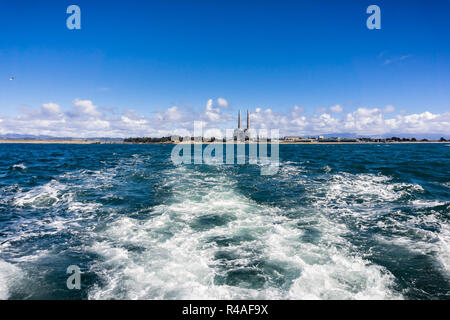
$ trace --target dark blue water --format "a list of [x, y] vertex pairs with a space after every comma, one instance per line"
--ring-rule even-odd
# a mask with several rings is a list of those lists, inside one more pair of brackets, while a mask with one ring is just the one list
[[[0, 148], [0, 299], [363, 299], [450, 299], [450, 148], [444, 144], [358, 145], [280, 145], [280, 171], [274, 176], [260, 176], [260, 165], [173, 165], [170, 159], [171, 145], [24, 145], [2, 144]], [[81, 268], [81, 290], [68, 290], [66, 270], [71, 264]]]

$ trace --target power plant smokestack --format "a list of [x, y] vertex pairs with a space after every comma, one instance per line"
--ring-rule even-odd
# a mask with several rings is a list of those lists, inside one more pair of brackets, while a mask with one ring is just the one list
[[241, 112], [239, 109], [238, 120], [238, 129], [241, 129]]
[[250, 114], [248, 110], [247, 111], [247, 129], [250, 129]]

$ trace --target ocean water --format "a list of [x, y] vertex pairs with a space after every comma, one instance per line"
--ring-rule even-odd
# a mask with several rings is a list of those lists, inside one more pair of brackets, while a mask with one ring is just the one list
[[[444, 144], [330, 145], [280, 145], [280, 168], [276, 175], [260, 176], [260, 165], [173, 165], [170, 159], [171, 145], [25, 145], [1, 144], [0, 149], [0, 299], [450, 299], [450, 148]], [[81, 268], [81, 290], [70, 290], [66, 288], [67, 267], [75, 264]]]

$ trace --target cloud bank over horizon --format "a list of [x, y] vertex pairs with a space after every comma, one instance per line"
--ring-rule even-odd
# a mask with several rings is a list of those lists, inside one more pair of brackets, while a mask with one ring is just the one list
[[[130, 109], [120, 112], [114, 109], [98, 106], [92, 100], [74, 99], [70, 109], [64, 110], [55, 102], [44, 103], [38, 108], [22, 108], [17, 116], [13, 117], [0, 116], [0, 135], [14, 134], [21, 135], [86, 138], [101, 137], [119, 138], [145, 136], [158, 137], [174, 134], [189, 135], [193, 133], [194, 121], [201, 121], [204, 128], [203, 135], [220, 137], [224, 135], [224, 129], [236, 129], [237, 110], [232, 108], [226, 98], [208, 99], [203, 108], [197, 111], [189, 107], [172, 106], [149, 117], [141, 115]], [[270, 108], [258, 108], [251, 110], [251, 126], [256, 129], [280, 129], [280, 136], [289, 135], [309, 136], [338, 134], [360, 136], [372, 136], [415, 135], [419, 138], [440, 135], [450, 137], [450, 110], [439, 114], [427, 111], [412, 114], [402, 113], [394, 115], [395, 107], [390, 105], [380, 108], [369, 108], [361, 107], [346, 113], [344, 107], [338, 104], [325, 108], [317, 109], [315, 113], [307, 113], [303, 107], [295, 106], [284, 112], [275, 112]], [[243, 125], [245, 125], [245, 110], [243, 110]]]

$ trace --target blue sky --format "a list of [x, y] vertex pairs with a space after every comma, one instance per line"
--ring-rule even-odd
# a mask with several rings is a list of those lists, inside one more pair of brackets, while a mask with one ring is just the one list
[[[208, 122], [206, 115], [208, 99], [213, 99], [214, 110], [220, 115], [220, 121], [209, 121], [210, 126], [222, 126], [234, 120], [237, 109], [261, 110], [254, 122], [263, 126], [286, 126], [286, 132], [317, 133], [310, 124], [324, 113], [336, 119], [334, 131], [344, 132], [346, 123], [342, 119], [362, 108], [374, 117], [381, 114], [383, 120], [425, 113], [438, 116], [444, 133], [450, 105], [450, 1], [359, 1], [355, 0], [335, 1], [236, 1], [232, 0], [186, 1], [29, 1], [18, 0], [0, 2], [0, 121], [0, 133], [19, 132], [25, 118], [42, 119], [40, 124], [27, 123], [31, 133], [53, 133], [52, 129], [43, 127], [44, 116], [43, 104], [56, 103], [66, 119], [71, 112], [95, 108], [102, 114], [101, 121], [109, 121], [125, 114], [132, 121], [147, 121], [147, 131], [105, 130], [105, 134], [127, 135], [164, 133], [193, 119], [172, 117], [166, 112], [175, 106], [180, 114], [193, 115]], [[382, 30], [368, 30], [366, 26], [366, 7], [375, 3], [381, 8]], [[81, 30], [67, 30], [66, 25], [66, 7], [76, 3], [81, 9]], [[310, 126], [285, 124], [300, 114], [299, 109]], [[368, 134], [380, 134], [402, 130], [398, 125], [380, 130], [367, 130]], [[156, 118], [173, 121], [171, 129], [152, 125]], [[353, 126], [346, 129], [362, 134], [367, 133]], [[77, 107], [75, 101], [82, 101], [90, 107]], [[330, 108], [338, 104], [341, 111], [333, 113]], [[82, 135], [102, 134], [87, 130]], [[226, 99], [226, 105], [216, 102], [218, 98]], [[417, 130], [429, 132], [417, 124]], [[57, 135], [72, 132], [55, 131]], [[403, 128], [408, 132], [414, 128]], [[375, 121], [372, 126], [381, 125]]]

